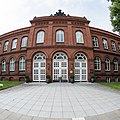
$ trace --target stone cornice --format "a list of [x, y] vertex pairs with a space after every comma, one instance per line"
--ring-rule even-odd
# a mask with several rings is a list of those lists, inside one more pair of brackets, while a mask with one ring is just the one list
[[120, 53], [112, 52], [113, 51], [108, 51], [97, 49], [92, 50], [95, 52], [110, 54], [111, 55], [115, 55], [120, 56]]
[[26, 28], [17, 29], [17, 30], [6, 33], [2, 35], [0, 35], [0, 40], [5, 39], [12, 37], [16, 37], [16, 36], [24, 34], [28, 34], [30, 31], [30, 27], [26, 27]]

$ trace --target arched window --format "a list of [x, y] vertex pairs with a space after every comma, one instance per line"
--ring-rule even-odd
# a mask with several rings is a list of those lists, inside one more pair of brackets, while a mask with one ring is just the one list
[[6, 70], [6, 61], [4, 59], [2, 62], [2, 72], [5, 72]]
[[99, 47], [98, 40], [98, 38], [96, 37], [92, 37], [93, 45], [95, 47]]
[[56, 42], [64, 42], [64, 31], [62, 30], [58, 30], [56, 33]]
[[44, 31], [39, 31], [37, 34], [37, 39], [36, 43], [44, 43]]
[[118, 62], [119, 61], [115, 60], [113, 62], [114, 67], [114, 71], [118, 71]]
[[66, 60], [67, 58], [67, 57], [63, 52], [60, 52], [56, 53], [53, 59], [60, 60]]
[[12, 49], [16, 49], [17, 45], [17, 43], [18, 39], [14, 39], [12, 42]]
[[75, 81], [87, 81], [88, 80], [87, 77], [87, 70], [88, 72], [87, 67], [87, 57], [82, 53], [78, 53], [75, 55], [74, 68], [75, 66], [74, 71], [75, 79], [74, 77]]
[[94, 62], [94, 69], [97, 70], [101, 70], [101, 61], [99, 57], [95, 57]]
[[26, 47], [27, 45], [27, 43], [28, 37], [23, 37], [22, 40], [21, 47]]
[[24, 71], [25, 69], [25, 57], [21, 57], [19, 60], [19, 71]]
[[108, 44], [106, 39], [103, 39], [103, 45], [104, 49], [108, 49]]
[[10, 71], [15, 71], [15, 62], [14, 58], [11, 58], [10, 61]]
[[113, 51], [117, 51], [116, 50], [115, 42], [113, 41], [111, 41], [111, 46]]
[[39, 53], [34, 56], [34, 61], [38, 61], [45, 60], [46, 59], [44, 54], [43, 53]]
[[107, 57], [105, 60], [105, 71], [110, 71], [110, 61]]
[[84, 43], [83, 34], [82, 32], [78, 31], [76, 33], [76, 42], [79, 43]]
[[5, 41], [4, 47], [4, 51], [7, 51], [8, 49], [9, 41]]
[[86, 61], [87, 59], [85, 55], [81, 53], [79, 53], [75, 56], [75, 60], [82, 61]]

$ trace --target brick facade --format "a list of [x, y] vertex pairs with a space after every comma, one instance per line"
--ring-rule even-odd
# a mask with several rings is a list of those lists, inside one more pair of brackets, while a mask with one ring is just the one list
[[[49, 16], [47, 17], [36, 17], [32, 20], [29, 22], [31, 22], [31, 26], [26, 28], [24, 28], [17, 30], [1, 35], [0, 36], [1, 47], [0, 50], [0, 79], [17, 80], [23, 80], [26, 75], [30, 76], [31, 82], [33, 78], [33, 58], [36, 53], [41, 52], [45, 54], [46, 58], [46, 73], [50, 74], [50, 75], [52, 79], [52, 68], [53, 64], [52, 59], [55, 53], [58, 52], [65, 52], [68, 57], [68, 77], [69, 79], [71, 69], [73, 72], [74, 70], [74, 58], [77, 53], [83, 53], [85, 54], [87, 58], [88, 70], [88, 82], [90, 79], [90, 74], [91, 72], [95, 74], [95, 77], [97, 81], [105, 81], [106, 79], [106, 75], [110, 77], [113, 82], [116, 75], [120, 80], [120, 52], [118, 49], [118, 45], [120, 42], [120, 36], [117, 35], [101, 29], [95, 28], [89, 26], [89, 21], [85, 17], [81, 18], [82, 17], [64, 16]], [[43, 30], [45, 33], [44, 43], [40, 44], [36, 44], [37, 32], [41, 30]], [[64, 32], [64, 43], [56, 43], [56, 31], [58, 30], [63, 30]], [[19, 58], [23, 55], [26, 59], [26, 70], [20, 72], [19, 69]], [[76, 43], [76, 39], [75, 32], [79, 30], [79, 31], [83, 32], [84, 44], [78, 44]], [[94, 57], [97, 57], [96, 56], [100, 57], [101, 61], [101, 70], [99, 71], [95, 71], [94, 68]], [[9, 66], [10, 58], [12, 58], [12, 56], [15, 60], [15, 69], [14, 73], [9, 71]], [[104, 63], [107, 56], [109, 58], [111, 62], [110, 67], [110, 72], [105, 72], [105, 67]], [[21, 49], [21, 41], [23, 36], [28, 36], [28, 38], [27, 47]], [[119, 64], [119, 68], [118, 72], [114, 72], [113, 67], [113, 61], [115, 57], [118, 60]], [[94, 48], [92, 41], [92, 36], [96, 36], [98, 39], [99, 44], [99, 48]], [[108, 50], [104, 50], [102, 42], [102, 38], [106, 38], [108, 42], [108, 46], [109, 48]], [[5, 59], [7, 63], [7, 67], [5, 72], [2, 72], [1, 63], [1, 61]], [[15, 38], [19, 39], [18, 40], [16, 49], [14, 50], [11, 49], [12, 45], [12, 40]], [[4, 47], [5, 40], [9, 40], [9, 47], [7, 51], [5, 52], [3, 51]], [[115, 41], [116, 48], [116, 52], [112, 51], [111, 44], [111, 40]], [[48, 68], [48, 64], [49, 66], [51, 68]]]

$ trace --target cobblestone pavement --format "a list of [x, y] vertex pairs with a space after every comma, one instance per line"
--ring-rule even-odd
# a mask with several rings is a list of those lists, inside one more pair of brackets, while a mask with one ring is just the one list
[[31, 84], [26, 84], [15, 87], [0, 91], [0, 120], [33, 120], [54, 119], [63, 119], [84, 120], [120, 120], [120, 92], [98, 85], [95, 83], [73, 83], [75, 84], [67, 83], [53, 83], [49, 84], [41, 83], [29, 83]]

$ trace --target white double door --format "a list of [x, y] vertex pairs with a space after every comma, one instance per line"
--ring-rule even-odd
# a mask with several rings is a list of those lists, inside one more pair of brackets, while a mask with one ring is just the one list
[[75, 74], [75, 81], [87, 81], [87, 61], [81, 61], [75, 60], [75, 72], [74, 70]]
[[45, 60], [41, 61], [37, 61], [33, 63], [33, 81], [42, 81], [40, 82], [45, 81], [46, 81], [46, 66], [45, 62], [46, 64]]
[[66, 60], [53, 60], [53, 81], [56, 81], [57, 80], [58, 82], [60, 77], [63, 79], [61, 80], [68, 81], [68, 61]]

